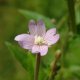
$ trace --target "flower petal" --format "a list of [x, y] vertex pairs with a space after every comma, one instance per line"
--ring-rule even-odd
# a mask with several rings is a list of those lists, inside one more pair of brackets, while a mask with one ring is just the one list
[[32, 53], [39, 53], [40, 47], [41, 46], [35, 45], [34, 45], [32, 49]]
[[48, 45], [51, 45], [56, 43], [59, 39], [59, 34], [57, 34], [53, 36], [46, 36], [45, 39]]
[[42, 20], [39, 20], [37, 23], [37, 34], [40, 36], [44, 36], [46, 32], [46, 31], [45, 25]]
[[48, 50], [48, 46], [44, 45], [43, 45], [41, 46], [40, 47], [40, 52], [41, 56], [43, 56], [47, 54]]
[[29, 25], [29, 30], [30, 34], [35, 35], [37, 34], [37, 27], [34, 20], [30, 20]]
[[41, 56], [43, 56], [47, 54], [48, 50], [48, 46], [44, 45], [40, 46], [38, 45], [34, 45], [32, 49], [32, 53], [40, 53]]
[[24, 41], [26, 42], [22, 41], [17, 42], [19, 43], [22, 48], [31, 50], [34, 44], [32, 42], [28, 42]]
[[56, 34], [56, 28], [51, 28], [53, 29], [48, 30], [46, 33], [47, 36], [51, 35], [52, 36]]
[[32, 35], [26, 34], [22, 34], [17, 36], [16, 35], [15, 40], [19, 42], [20, 46], [25, 49], [31, 49], [34, 44], [34, 37]]
[[14, 40], [19, 41], [23, 41], [30, 37], [30, 35], [28, 34], [19, 34], [21, 35], [17, 35]]

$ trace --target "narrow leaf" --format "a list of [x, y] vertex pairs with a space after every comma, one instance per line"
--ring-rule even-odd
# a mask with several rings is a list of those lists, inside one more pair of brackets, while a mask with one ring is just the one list
[[24, 17], [28, 19], [29, 17], [29, 19], [33, 19], [37, 20], [42, 19], [45, 23], [48, 28], [53, 27], [54, 27], [54, 26], [49, 18], [35, 12], [24, 10], [19, 10], [19, 11]]
[[25, 71], [26, 69], [28, 73], [29, 72], [31, 76], [32, 77], [33, 77], [34, 63], [34, 56], [33, 58], [32, 54], [27, 53], [27, 54], [20, 48], [16, 46], [11, 44], [12, 43], [6, 42], [6, 45], [11, 53], [13, 53], [16, 58], [21, 64], [23, 67], [24, 69], [25, 67]]

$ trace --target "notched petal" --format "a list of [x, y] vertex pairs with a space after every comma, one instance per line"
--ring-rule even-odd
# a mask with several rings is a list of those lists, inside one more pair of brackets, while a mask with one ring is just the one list
[[41, 46], [40, 47], [40, 52], [41, 56], [43, 56], [47, 54], [48, 50], [48, 46], [43, 45]]
[[30, 20], [29, 25], [29, 30], [30, 34], [35, 35], [37, 34], [37, 29], [36, 24], [34, 20]]
[[38, 20], [37, 25], [37, 33], [40, 37], [41, 36], [45, 35], [46, 31], [45, 25], [43, 21], [42, 20]]
[[33, 43], [31, 42], [26, 42], [20, 41], [18, 42], [22, 48], [31, 50], [33, 46]]
[[15, 37], [16, 42], [17, 40], [18, 42], [22, 48], [27, 49], [31, 49], [34, 44], [34, 37], [31, 35], [26, 34], [22, 34]]
[[34, 45], [32, 48], [32, 53], [39, 53], [40, 47], [38, 45]]
[[49, 46], [50, 45], [55, 44], [59, 39], [59, 34], [57, 34], [53, 36], [48, 36], [46, 39], [46, 40]]
[[35, 26], [36, 25], [34, 20], [30, 20], [29, 22], [29, 26]]
[[50, 36], [52, 36], [56, 34], [56, 28], [53, 28], [51, 29], [46, 32], [46, 36], [52, 35]]
[[45, 26], [44, 22], [42, 20], [38, 20], [38, 25], [43, 26]]
[[14, 39], [16, 41], [22, 41], [26, 39], [28, 37], [26, 36], [30, 36], [27, 34], [19, 34], [21, 35], [17, 35]]

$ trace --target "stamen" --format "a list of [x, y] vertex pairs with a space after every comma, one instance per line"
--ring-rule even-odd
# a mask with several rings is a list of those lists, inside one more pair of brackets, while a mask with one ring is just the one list
[[45, 43], [45, 39], [44, 41], [43, 37], [39, 36], [35, 36], [35, 44], [36, 44], [40, 45]]

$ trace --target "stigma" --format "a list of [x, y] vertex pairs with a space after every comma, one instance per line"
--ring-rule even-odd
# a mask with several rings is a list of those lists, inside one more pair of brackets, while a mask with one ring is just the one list
[[45, 41], [43, 37], [39, 36], [35, 36], [35, 40], [34, 43], [38, 45], [46, 44], [45, 43]]

